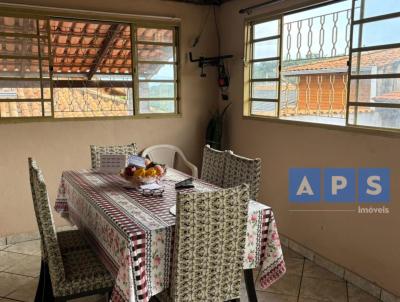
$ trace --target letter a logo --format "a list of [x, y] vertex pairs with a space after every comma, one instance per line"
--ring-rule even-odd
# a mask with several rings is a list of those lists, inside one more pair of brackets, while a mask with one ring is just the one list
[[312, 202], [312, 203], [320, 201], [320, 185], [321, 181], [320, 178], [321, 176], [320, 169], [312, 168], [290, 168], [289, 171], [289, 201], [296, 203], [307, 203]]

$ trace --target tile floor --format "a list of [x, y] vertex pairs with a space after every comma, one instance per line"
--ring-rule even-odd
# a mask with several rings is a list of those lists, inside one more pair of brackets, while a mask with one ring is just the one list
[[[300, 255], [288, 249], [284, 249], [284, 254], [287, 267], [287, 272], [285, 276], [269, 288], [264, 290], [256, 286], [258, 298], [259, 302], [375, 302], [380, 301], [322, 268], [307, 260]], [[34, 240], [7, 246], [0, 246], [0, 302], [13, 301], [33, 301], [37, 285], [40, 266], [40, 244], [38, 240]], [[105, 301], [105, 298], [101, 296], [92, 296], [94, 297], [72, 300], [75, 302], [94, 302]], [[243, 283], [241, 301], [248, 302], [247, 298], [244, 284]], [[254, 272], [255, 277], [258, 272]]]

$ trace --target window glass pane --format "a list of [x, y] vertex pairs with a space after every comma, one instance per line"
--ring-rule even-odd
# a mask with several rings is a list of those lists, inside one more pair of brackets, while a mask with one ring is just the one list
[[38, 53], [38, 46], [37, 39], [35, 38], [16, 37], [12, 37], [0, 36], [0, 55], [19, 56], [36, 56]]
[[174, 80], [174, 65], [172, 64], [155, 64], [139, 63], [138, 65], [139, 75], [139, 79], [142, 80]]
[[44, 108], [45, 114], [43, 114], [47, 117], [48, 117], [52, 116], [51, 107], [51, 102], [44, 102]]
[[0, 102], [0, 117], [4, 118], [5, 117], [37, 117], [42, 116], [42, 106], [41, 102]]
[[255, 79], [278, 78], [279, 74], [278, 72], [279, 70], [279, 63], [278, 59], [273, 61], [255, 62], [252, 66], [252, 78]]
[[[52, 51], [54, 64], [54, 73], [69, 73], [73, 74], [80, 73], [85, 73], [91, 75], [103, 73], [116, 74], [132, 74], [132, 67], [130, 24], [89, 21], [82, 20], [79, 22], [63, 19], [53, 19], [50, 21], [51, 27]], [[110, 44], [106, 53], [102, 54], [103, 45], [111, 35], [115, 38], [112, 44]], [[102, 58], [99, 63], [97, 61], [101, 55]]]
[[396, 108], [367, 107], [363, 107], [359, 106], [355, 107], [351, 106], [349, 109], [349, 123], [353, 125], [386, 128], [400, 128], [400, 109]]
[[364, 6], [363, 18], [368, 18], [391, 13], [395, 13], [400, 11], [399, 1], [397, 0], [384, 0], [386, 1], [378, 0], [356, 0], [355, 5], [356, 8], [355, 13], [355, 20], [359, 20], [360, 18], [360, 12], [361, 12], [360, 8], [363, 4]]
[[267, 82], [253, 82], [252, 85], [252, 98], [265, 99], [277, 99], [278, 97], [278, 82], [276, 81], [269, 81]]
[[384, 103], [398, 103], [400, 100], [400, 78], [386, 78], [384, 79], [372, 79], [352, 80], [350, 87], [350, 102], [361, 102]]
[[156, 45], [148, 44], [139, 44], [137, 45], [138, 51], [138, 60], [141, 61], [159, 61], [172, 62], [174, 61], [173, 52], [173, 47], [171, 46]]
[[142, 98], [174, 98], [175, 92], [175, 86], [173, 82], [140, 82], [139, 85], [139, 97]]
[[345, 125], [347, 94], [347, 86], [348, 68], [347, 64], [350, 47], [350, 29], [352, 0], [346, 0], [284, 16], [282, 27], [281, 71], [280, 94], [279, 104], [280, 108], [280, 118], [300, 121], [341, 125]]
[[40, 81], [22, 81], [0, 80], [0, 99], [41, 99]]
[[[39, 60], [14, 59], [4, 59], [0, 58], [0, 77], [4, 77], [27, 78], [40, 78]], [[49, 68], [48, 61], [42, 61], [42, 69], [43, 77], [49, 77]]]
[[165, 113], [174, 113], [175, 111], [175, 101], [173, 100], [155, 100], [149, 101], [141, 100], [139, 109], [140, 113], [144, 114]]
[[42, 81], [43, 89], [43, 98], [49, 100], [51, 99], [51, 91], [50, 86], [51, 88], [51, 82], [48, 80], [44, 80]]
[[[53, 95], [55, 111], [55, 117], [79, 117], [102, 116], [122, 116], [131, 115], [133, 111], [133, 106], [132, 81], [115, 81], [113, 78], [114, 76], [105, 76], [101, 77], [102, 81], [100, 83], [98, 78], [93, 82], [86, 83], [79, 80], [71, 78], [69, 80], [57, 81], [58, 85], [65, 87], [55, 87], [53, 90]], [[97, 88], [94, 84], [98, 84]]]
[[270, 116], [276, 117], [277, 115], [277, 103], [271, 102], [266, 102], [255, 101], [251, 102], [251, 114], [257, 115]]
[[274, 20], [269, 22], [259, 23], [254, 25], [254, 39], [266, 38], [267, 37], [274, 36], [279, 34], [279, 20]]
[[171, 29], [167, 29], [147, 28], [146, 28], [141, 27], [137, 28], [137, 41], [155, 42], [172, 43], [173, 41], [173, 30]]
[[253, 59], [260, 59], [274, 57], [278, 57], [279, 55], [279, 39], [272, 39], [274, 40], [270, 40], [259, 42], [257, 42], [253, 44], [254, 51], [253, 55]]
[[352, 74], [358, 75], [359, 74], [365, 75], [372, 74], [377, 74], [400, 73], [399, 57], [400, 57], [400, 48], [394, 48], [392, 49], [388, 49], [372, 51], [358, 52], [353, 53], [352, 60]]
[[[400, 43], [400, 36], [392, 33], [400, 32], [400, 18], [393, 18], [389, 19], [366, 23], [362, 25], [355, 25], [354, 28], [355, 28], [353, 36], [353, 48], [376, 46], [377, 45], [385, 45], [397, 43]], [[362, 34], [361, 41], [359, 41], [359, 26], [362, 26]]]
[[35, 34], [37, 34], [37, 26], [36, 19], [20, 18], [12, 17], [0, 16], [0, 32], [11, 33]]

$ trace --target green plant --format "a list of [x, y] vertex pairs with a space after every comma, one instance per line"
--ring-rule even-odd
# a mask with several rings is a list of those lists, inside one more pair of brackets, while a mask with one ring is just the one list
[[206, 144], [208, 144], [213, 148], [221, 151], [222, 145], [223, 123], [225, 114], [228, 108], [230, 107], [231, 103], [229, 103], [221, 112], [218, 110], [213, 114], [208, 124], [206, 132]]

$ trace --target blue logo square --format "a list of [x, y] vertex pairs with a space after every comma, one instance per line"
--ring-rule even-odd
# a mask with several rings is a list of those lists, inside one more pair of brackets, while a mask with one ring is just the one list
[[317, 168], [290, 168], [289, 171], [289, 201], [296, 203], [308, 203], [319, 202], [321, 197], [320, 194], [320, 172], [321, 170]]
[[324, 170], [324, 200], [328, 202], [337, 203], [350, 203], [355, 202], [356, 198], [356, 176], [355, 169], [349, 168], [328, 168]]
[[359, 171], [358, 183], [359, 191], [359, 202], [364, 203], [388, 203], [390, 198], [390, 170], [386, 168], [360, 168]]

